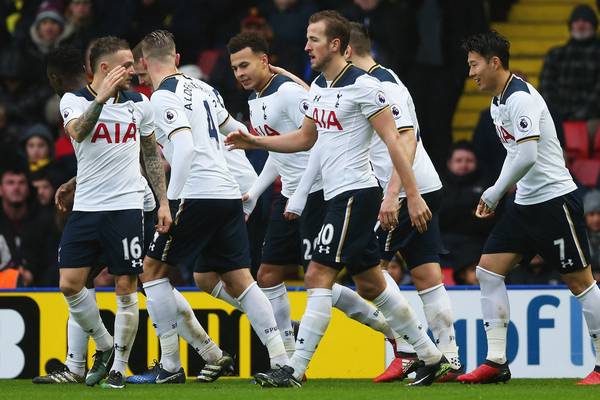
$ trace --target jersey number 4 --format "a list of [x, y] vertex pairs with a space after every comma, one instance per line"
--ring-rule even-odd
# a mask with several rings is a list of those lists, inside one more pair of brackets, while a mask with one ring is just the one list
[[204, 106], [206, 111], [207, 117], [209, 136], [215, 140], [216, 142], [217, 147], [219, 147], [218, 133], [216, 127], [216, 126], [212, 118], [209, 105], [207, 101], [203, 101]]

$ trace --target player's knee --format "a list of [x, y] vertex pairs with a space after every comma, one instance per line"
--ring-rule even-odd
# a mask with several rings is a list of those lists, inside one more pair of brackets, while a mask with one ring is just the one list
[[206, 293], [211, 294], [220, 279], [217, 274], [209, 273], [194, 273], [194, 280], [198, 288]]
[[257, 282], [260, 288], [265, 288], [272, 287], [278, 285], [283, 282], [283, 268], [278, 266], [265, 265], [261, 265], [258, 271], [257, 278]]
[[119, 296], [126, 295], [136, 292], [137, 288], [137, 275], [122, 275], [115, 277], [115, 294]]
[[369, 300], [372, 300], [378, 297], [385, 288], [381, 284], [374, 282], [364, 281], [359, 282], [361, 283], [357, 282], [357, 293], [362, 297]]
[[84, 285], [80, 283], [70, 280], [61, 278], [59, 284], [60, 289], [63, 294], [63, 295], [67, 297], [72, 296], [78, 293], [82, 290]]
[[167, 276], [168, 271], [163, 262], [147, 256], [144, 259], [143, 267], [144, 271], [140, 276], [140, 280], [143, 282], [147, 282], [158, 279], [161, 279]]
[[573, 295], [577, 296], [582, 293], [590, 287], [594, 282], [591, 272], [589, 275], [585, 273], [572, 273], [563, 275], [563, 280], [569, 288]]

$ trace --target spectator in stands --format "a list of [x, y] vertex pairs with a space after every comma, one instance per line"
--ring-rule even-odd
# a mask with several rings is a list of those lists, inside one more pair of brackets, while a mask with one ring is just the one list
[[[47, 98], [51, 95], [50, 91], [43, 87], [40, 87], [38, 83], [27, 74], [27, 64], [25, 59], [19, 48], [15, 46], [11, 46], [2, 50], [0, 54], [0, 104], [6, 111], [7, 124], [19, 127], [30, 123], [42, 121], [44, 106]], [[14, 138], [14, 142], [18, 143], [18, 138]]]
[[442, 176], [444, 186], [443, 191], [442, 204], [440, 210], [440, 226], [443, 242], [448, 253], [442, 256], [442, 265], [452, 267], [464, 267], [470, 265], [473, 259], [478, 259], [485, 240], [494, 224], [494, 218], [486, 219], [475, 218], [474, 211], [484, 190], [491, 186], [491, 181], [484, 175], [479, 167], [473, 147], [469, 142], [462, 141], [457, 143], [452, 147], [447, 164], [447, 170]]
[[[412, 53], [402, 53], [401, 56], [412, 61], [412, 65], [405, 81], [414, 101], [424, 145], [437, 169], [442, 171], [446, 162], [447, 150], [452, 144], [452, 119], [467, 76], [466, 57], [460, 46], [461, 41], [469, 35], [488, 30], [489, 26], [483, 0], [448, 1], [438, 0], [420, 0], [415, 2], [419, 5], [413, 18], [416, 24], [416, 36]], [[396, 38], [393, 34], [384, 39], [394, 42], [388, 38]]]
[[568, 22], [570, 34], [570, 39], [565, 45], [554, 48], [546, 55], [540, 78], [540, 90], [553, 116], [557, 129], [561, 128], [562, 122], [566, 120], [588, 120], [600, 118], [600, 41], [596, 36], [598, 21], [597, 17], [593, 9], [586, 5], [578, 5], [572, 12]]
[[68, 171], [66, 171], [61, 162], [55, 162], [53, 154], [54, 144], [54, 140], [48, 128], [42, 124], [35, 124], [26, 130], [21, 138], [22, 148], [28, 163], [30, 173], [42, 172], [54, 176], [57, 182], [61, 184], [67, 180], [70, 175], [67, 175]]
[[64, 12], [65, 20], [65, 24], [64, 31], [62, 35], [64, 42], [81, 49], [85, 48], [92, 39], [100, 34], [96, 25], [94, 17], [94, 5], [92, 0], [70, 0]]
[[[8, 162], [6, 168], [0, 174], [0, 194], [1, 198], [0, 217], [0, 250], [2, 262], [4, 269], [11, 269], [10, 274], [17, 279], [21, 286], [42, 286], [56, 283], [56, 277], [51, 276], [56, 272], [56, 249], [58, 245], [58, 236], [52, 211], [40, 207], [36, 200], [35, 196], [32, 196], [25, 166], [21, 166], [22, 162], [13, 159]], [[11, 260], [5, 264], [6, 259]]]
[[54, 195], [58, 186], [56, 179], [51, 172], [41, 170], [31, 174], [31, 181], [32, 185], [36, 190], [38, 203], [43, 207], [54, 207]]
[[588, 237], [590, 246], [590, 262], [595, 279], [600, 282], [600, 191], [596, 190], [592, 190], [584, 195], [584, 211]]
[[308, 66], [308, 58], [304, 48], [306, 41], [306, 27], [308, 19], [316, 10], [316, 6], [312, 1], [284, 0], [272, 0], [264, 9], [262, 13], [267, 16], [268, 23], [272, 30], [273, 34], [273, 38], [271, 46], [271, 53], [278, 55], [279, 60], [276, 64], [292, 72], [298, 76], [305, 76], [306, 70]]

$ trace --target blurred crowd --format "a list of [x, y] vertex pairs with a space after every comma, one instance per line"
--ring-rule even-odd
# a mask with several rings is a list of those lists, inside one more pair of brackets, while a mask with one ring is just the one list
[[[445, 192], [440, 221], [446, 250], [443, 259], [447, 284], [477, 284], [474, 271], [484, 241], [495, 221], [475, 219], [473, 211], [483, 191], [493, 183], [501, 168], [505, 152], [497, 138], [488, 111], [484, 110], [471, 142], [452, 143], [452, 117], [467, 78], [465, 55], [460, 48], [460, 41], [467, 35], [489, 29], [491, 21], [504, 19], [513, 0], [318, 0], [0, 0], [0, 283], [0, 287], [57, 285], [56, 253], [62, 224], [54, 210], [54, 193], [60, 185], [76, 174], [76, 163], [70, 141], [63, 132], [57, 97], [48, 85], [45, 73], [45, 56], [51, 49], [64, 45], [76, 46], [84, 51], [94, 37], [113, 35], [127, 39], [133, 48], [148, 31], [164, 27], [174, 33], [183, 70], [207, 81], [220, 91], [231, 114], [241, 121], [248, 121], [247, 94], [238, 84], [231, 71], [225, 45], [230, 37], [241, 31], [253, 31], [264, 35], [271, 47], [271, 63], [290, 70], [308, 82], [315, 76], [304, 51], [306, 22], [312, 13], [321, 9], [336, 9], [348, 18], [366, 24], [372, 37], [375, 58], [380, 63], [395, 70], [408, 87], [415, 102], [424, 144], [444, 182]], [[600, 113], [600, 43], [596, 34], [598, 20], [594, 10], [586, 6], [576, 8], [569, 21], [570, 41], [547, 54], [540, 80], [540, 89], [553, 113], [562, 142], [566, 135], [562, 128], [564, 121], [585, 121], [590, 132], [595, 132]], [[586, 193], [585, 208], [595, 271], [600, 273], [600, 190]], [[511, 283], [558, 283], [556, 269], [537, 257], [522, 266], [509, 277]], [[394, 276], [400, 283], [411, 283], [399, 257], [394, 264]], [[261, 151], [247, 154], [259, 173], [266, 156]], [[188, 283], [184, 272], [178, 284]]]

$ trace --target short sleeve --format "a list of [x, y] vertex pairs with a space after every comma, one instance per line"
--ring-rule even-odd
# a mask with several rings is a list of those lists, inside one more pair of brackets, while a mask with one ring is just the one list
[[300, 127], [309, 108], [308, 93], [303, 87], [293, 82], [287, 82], [279, 88], [283, 96], [281, 97], [285, 103], [284, 109], [289, 119], [294, 122], [295, 126]]
[[529, 140], [539, 140], [540, 134], [540, 128], [541, 108], [535, 102], [534, 98], [530, 94], [523, 92], [519, 92], [512, 95], [509, 99], [508, 103], [513, 134], [517, 144]]
[[174, 93], [166, 90], [157, 90], [152, 96], [151, 102], [154, 113], [155, 125], [157, 130], [161, 130], [167, 138], [170, 138], [172, 134], [180, 130], [187, 129], [191, 130], [191, 125], [188, 119], [181, 101]]
[[142, 98], [141, 106], [142, 118], [139, 129], [141, 136], [149, 136], [153, 133], [155, 129], [154, 116], [154, 111], [151, 104], [149, 99], [143, 94], [141, 94]]
[[414, 128], [415, 123], [412, 119], [410, 110], [411, 108], [412, 100], [407, 90], [396, 83], [387, 82], [383, 82], [382, 85], [390, 105], [390, 109], [396, 126], [399, 130], [402, 129]]
[[87, 106], [87, 101], [83, 97], [79, 97], [71, 93], [67, 93], [63, 95], [60, 101], [60, 110], [63, 121], [65, 127], [73, 120], [78, 118], [82, 115], [85, 110]]
[[375, 78], [367, 75], [363, 75], [357, 79], [356, 83], [355, 100], [358, 104], [361, 112], [366, 118], [370, 119], [378, 115], [390, 106], [381, 82]]

